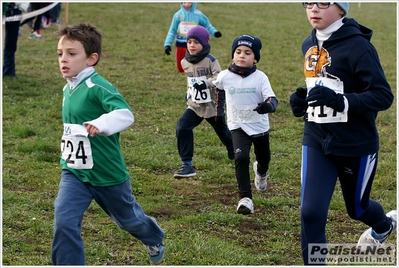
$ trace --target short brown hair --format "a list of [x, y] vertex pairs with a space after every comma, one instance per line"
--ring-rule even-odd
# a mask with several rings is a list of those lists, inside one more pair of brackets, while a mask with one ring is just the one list
[[58, 39], [59, 40], [63, 37], [66, 39], [81, 42], [85, 50], [85, 52], [88, 57], [93, 53], [98, 53], [98, 60], [93, 66], [99, 62], [101, 54], [102, 48], [102, 35], [100, 31], [94, 26], [90, 24], [82, 24], [84, 23], [76, 25], [70, 26], [66, 26], [61, 29], [57, 31]]

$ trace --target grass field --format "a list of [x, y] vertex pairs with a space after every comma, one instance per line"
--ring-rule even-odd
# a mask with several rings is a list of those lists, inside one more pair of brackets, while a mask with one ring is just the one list
[[[126, 163], [129, 169], [134, 194], [146, 213], [155, 217], [166, 233], [167, 256], [164, 265], [236, 265], [302, 265], [299, 232], [300, 172], [302, 120], [293, 116], [289, 106], [289, 95], [299, 86], [304, 86], [301, 44], [311, 30], [301, 3], [199, 3], [198, 7], [224, 36], [210, 39], [211, 51], [225, 70], [231, 61], [231, 43], [236, 36], [246, 33], [259, 37], [264, 42], [258, 67], [268, 75], [279, 102], [276, 113], [271, 115], [271, 132], [270, 137], [272, 156], [268, 188], [265, 193], [254, 192], [255, 214], [248, 216], [236, 214], [236, 205], [239, 200], [233, 162], [228, 159], [225, 149], [209, 125], [205, 121], [195, 129], [195, 153], [193, 162], [197, 169], [197, 176], [191, 179], [173, 179], [173, 173], [180, 165], [175, 136], [175, 123], [187, 107], [184, 100], [186, 83], [185, 76], [177, 72], [174, 61], [174, 46], [170, 57], [164, 54], [163, 44], [172, 16], [179, 8], [179, 3], [69, 3], [68, 24], [91, 23], [101, 29], [104, 38], [103, 55], [96, 70], [116, 86], [131, 106], [135, 116], [135, 123], [120, 135]], [[43, 37], [38, 40], [28, 39], [30, 29], [25, 25], [19, 38], [16, 59], [17, 79], [3, 79], [2, 91], [2, 264], [15, 266], [32, 265], [51, 265], [50, 255], [53, 226], [53, 204], [60, 180], [59, 151], [62, 132], [61, 108], [63, 79], [58, 69], [55, 33], [57, 26], [42, 30]], [[148, 257], [140, 242], [116, 226], [94, 202], [84, 216], [82, 236], [85, 242], [87, 265], [149, 265]], [[367, 3], [351, 3], [348, 15], [374, 31], [372, 42], [378, 51], [386, 75], [396, 98], [397, 76], [397, 3]], [[396, 208], [397, 200], [396, 99], [391, 108], [379, 114], [377, 121], [381, 142], [379, 164], [371, 197], [379, 201], [387, 211]], [[368, 227], [347, 217], [340, 189], [338, 184], [330, 206], [327, 228], [327, 240], [332, 243], [356, 243], [360, 235]], [[65, 3], [59, 19], [65, 22]], [[395, 243], [395, 234], [388, 242]]]

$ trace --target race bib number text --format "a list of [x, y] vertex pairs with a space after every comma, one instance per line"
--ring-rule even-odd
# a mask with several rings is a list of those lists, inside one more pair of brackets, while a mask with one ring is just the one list
[[183, 37], [186, 37], [189, 30], [194, 27], [198, 25], [197, 24], [192, 22], [180, 22], [179, 27], [178, 25], [179, 31], [179, 35]]
[[228, 113], [228, 117], [232, 122], [237, 123], [254, 123], [261, 122], [262, 120], [262, 115], [252, 110], [257, 107], [253, 105], [229, 105]]
[[192, 101], [196, 103], [207, 103], [212, 101], [211, 96], [210, 90], [207, 88], [200, 91], [194, 88], [193, 85], [196, 83], [207, 80], [206, 79], [206, 77], [188, 77], [188, 93], [191, 97]]
[[93, 165], [92, 153], [90, 141], [88, 137], [88, 133], [86, 129], [83, 125], [71, 124], [64, 124], [64, 132], [62, 137], [61, 146], [62, 159], [66, 161], [68, 167], [75, 169], [92, 169]]
[[[347, 113], [339, 112], [330, 107], [324, 106], [319, 106], [313, 107], [309, 106], [307, 110], [308, 116], [308, 121], [318, 123], [332, 123], [347, 122], [348, 118], [347, 117]], [[319, 85], [327, 87], [334, 90], [337, 93], [343, 94], [343, 82], [338, 80], [327, 78], [306, 78], [306, 82], [308, 91], [308, 94], [314, 86]]]

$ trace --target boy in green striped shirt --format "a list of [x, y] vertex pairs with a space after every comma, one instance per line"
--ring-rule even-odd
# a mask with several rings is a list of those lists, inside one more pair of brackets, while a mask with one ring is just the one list
[[61, 144], [62, 155], [60, 161], [62, 169], [58, 195], [55, 201], [54, 224], [54, 236], [52, 246], [52, 261], [54, 265], [85, 265], [85, 255], [83, 241], [81, 235], [81, 224], [84, 213], [94, 199], [113, 221], [122, 229], [128, 232], [144, 244], [148, 252], [152, 264], [158, 264], [163, 261], [165, 252], [164, 240], [164, 232], [153, 218], [146, 215], [132, 194], [130, 178], [121, 150], [119, 140], [119, 133], [129, 127], [134, 121], [134, 117], [130, 107], [116, 88], [94, 70], [94, 66], [99, 62], [102, 48], [102, 35], [97, 28], [89, 24], [82, 24], [74, 26], [66, 26], [58, 31], [58, 44], [57, 51], [60, 70], [67, 83], [63, 89], [62, 114], [64, 128]]

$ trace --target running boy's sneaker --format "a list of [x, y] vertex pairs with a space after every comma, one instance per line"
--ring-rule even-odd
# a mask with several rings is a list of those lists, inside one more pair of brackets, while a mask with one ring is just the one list
[[256, 189], [260, 192], [262, 192], [266, 190], [267, 186], [267, 182], [268, 174], [267, 174], [264, 176], [260, 176], [257, 171], [257, 161], [255, 161], [253, 165], [253, 169], [255, 173], [255, 178], [254, 182]]
[[159, 243], [161, 244], [155, 246], [151, 246], [145, 245], [147, 251], [150, 259], [151, 263], [156, 265], [160, 264], [164, 260], [165, 254], [166, 249], [163, 243]]
[[191, 177], [196, 175], [196, 170], [194, 166], [191, 166], [187, 164], [182, 164], [179, 170], [174, 173], [174, 177], [177, 178], [184, 178]]
[[32, 31], [29, 37], [29, 39], [38, 39], [42, 37], [43, 36], [39, 33], [36, 32], [38, 31]]
[[249, 214], [253, 214], [254, 212], [254, 208], [253, 203], [251, 199], [247, 197], [245, 197], [240, 200], [237, 207], [237, 213], [245, 215]]
[[396, 210], [392, 210], [386, 214], [387, 217], [391, 219], [391, 224], [392, 222], [391, 228], [387, 234], [381, 236], [376, 233], [372, 229], [372, 228], [367, 229], [361, 236], [358, 241], [357, 247], [361, 249], [361, 251], [365, 251], [367, 248], [367, 246], [371, 246], [376, 245], [379, 247], [383, 246], [387, 240], [390, 235], [396, 231], [397, 223], [397, 212]]

